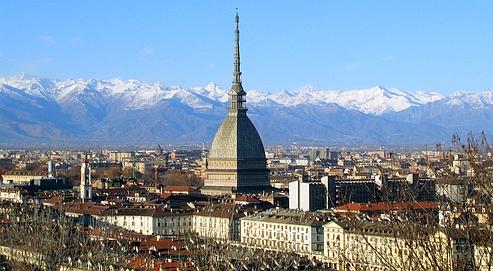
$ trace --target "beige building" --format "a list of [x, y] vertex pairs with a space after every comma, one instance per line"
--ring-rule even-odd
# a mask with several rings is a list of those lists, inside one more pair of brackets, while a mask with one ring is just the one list
[[486, 243], [480, 243], [475, 245], [474, 248], [474, 252], [475, 266], [478, 271], [489, 271], [493, 270], [493, 247], [491, 243], [491, 239], [489, 245], [486, 241]]
[[110, 160], [115, 161], [122, 162], [125, 160], [130, 160], [134, 157], [134, 153], [132, 152], [126, 152], [112, 151], [108, 153], [109, 157]]
[[324, 247], [323, 232], [324, 217], [320, 214], [295, 210], [285, 209], [270, 209], [270, 210], [254, 214], [240, 219], [241, 221], [241, 243], [249, 246], [282, 251], [305, 253], [313, 253], [322, 252]]
[[3, 183], [12, 183], [18, 185], [29, 185], [34, 180], [38, 180], [42, 179], [47, 178], [46, 174], [44, 173], [39, 173], [27, 171], [8, 171], [1, 175], [2, 177]]
[[325, 238], [324, 253], [325, 259], [333, 269], [341, 270], [437, 270], [433, 268], [439, 266], [445, 270], [468, 270], [472, 263], [470, 252], [471, 247], [466, 245], [460, 232], [452, 231], [447, 236], [441, 228], [427, 228], [417, 225], [407, 225], [403, 223], [386, 224], [378, 222], [361, 221], [341, 222], [332, 221], [324, 225]]
[[142, 174], [151, 173], [154, 171], [153, 162], [145, 161], [136, 161], [134, 162], [129, 160], [125, 160], [124, 162], [123, 160], [123, 168], [128, 167], [136, 169], [134, 170]]
[[0, 201], [9, 201], [17, 203], [22, 203], [26, 201], [26, 194], [18, 188], [1, 188], [0, 191]]
[[237, 210], [233, 204], [229, 204], [210, 210], [205, 210], [194, 213], [192, 218], [193, 232], [199, 236], [205, 238], [210, 238], [223, 241], [231, 240], [240, 241], [240, 218], [245, 214], [236, 212]]

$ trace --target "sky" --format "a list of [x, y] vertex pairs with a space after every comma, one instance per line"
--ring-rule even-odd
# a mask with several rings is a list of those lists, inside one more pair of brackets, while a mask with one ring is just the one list
[[232, 77], [234, 15], [237, 7], [240, 15], [240, 45], [244, 88], [270, 91], [295, 90], [308, 84], [318, 89], [337, 90], [373, 87], [377, 85], [413, 91], [424, 90], [449, 94], [456, 91], [479, 91], [493, 87], [493, 1], [396, 1], [392, 0], [366, 1], [185, 1], [143, 1], [107, 0], [33, 1], [18, 0], [14, 1], [0, 1], [0, 77], [9, 77], [24, 73], [54, 79], [81, 78], [109, 79], [113, 78], [134, 79], [146, 82], [159, 81], [166, 85], [201, 86], [214, 82], [225, 88], [229, 87]]

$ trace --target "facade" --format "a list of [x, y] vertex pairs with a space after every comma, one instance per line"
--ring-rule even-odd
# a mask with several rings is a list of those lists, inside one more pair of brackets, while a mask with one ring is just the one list
[[91, 171], [91, 167], [88, 160], [86, 155], [86, 157], [81, 165], [81, 172], [80, 193], [80, 198], [82, 202], [91, 201], [92, 199], [92, 186]]
[[322, 177], [322, 182], [327, 188], [328, 193], [327, 196], [327, 201], [330, 207], [338, 206], [344, 204], [348, 202], [365, 203], [372, 202], [376, 202], [379, 198], [379, 192], [376, 184], [374, 180], [368, 179], [353, 180], [351, 179], [336, 179], [331, 176]]
[[238, 210], [234, 204], [227, 204], [213, 209], [200, 211], [193, 214], [192, 221], [193, 232], [199, 236], [205, 238], [210, 238], [223, 241], [231, 240], [236, 241], [240, 241], [240, 218], [246, 215]]
[[229, 93], [229, 106], [227, 115], [216, 134], [213, 141], [206, 164], [205, 179], [205, 186], [202, 191], [205, 194], [228, 194], [238, 192], [251, 192], [262, 191], [270, 188], [264, 148], [260, 137], [255, 127], [246, 114], [247, 110], [246, 105], [246, 93], [243, 89], [241, 80], [239, 46], [239, 18], [237, 14], [234, 21], [236, 21], [234, 55], [234, 75], [231, 89]]
[[245, 217], [241, 218], [241, 243], [248, 246], [257, 247], [274, 250], [304, 253], [313, 253], [322, 252], [324, 247], [323, 230], [324, 218], [312, 212], [308, 212], [286, 209], [270, 209], [270, 210], [258, 213]]
[[470, 270], [473, 259], [471, 254], [472, 248], [467, 246], [461, 239], [460, 234], [453, 232], [446, 233], [439, 228], [427, 228], [423, 226], [407, 224], [398, 224], [364, 221], [333, 221], [324, 225], [325, 244], [324, 249], [324, 257], [333, 269], [341, 270], [435, 270], [436, 265], [445, 270]]
[[135, 154], [132, 152], [125, 152], [111, 151], [113, 152], [109, 152], [109, 159], [113, 161], [123, 162], [125, 160], [131, 160], [134, 156]]
[[3, 183], [8, 184], [6, 183], [11, 183], [17, 185], [31, 185], [34, 180], [38, 180], [47, 178], [47, 175], [43, 173], [30, 172], [24, 171], [8, 171], [3, 174], [2, 175]]
[[3, 187], [1, 188], [0, 189], [0, 201], [10, 201], [16, 203], [22, 203], [26, 202], [27, 197], [26, 193], [19, 188], [13, 188]]
[[474, 255], [475, 267], [480, 271], [491, 271], [493, 268], [492, 269], [493, 259], [493, 247], [487, 244], [483, 244], [479, 243], [481, 244], [476, 244], [474, 247]]
[[146, 161], [139, 161], [135, 162], [130, 160], [124, 160], [123, 165], [124, 168], [127, 167], [133, 168], [136, 172], [138, 172], [142, 174], [148, 174], [153, 172], [154, 168], [154, 166], [152, 162]]
[[192, 228], [192, 217], [190, 213], [173, 210], [160, 207], [150, 206], [143, 206], [139, 207], [121, 208], [107, 209], [101, 216], [102, 220], [129, 230], [148, 235], [155, 234], [163, 236], [172, 236], [185, 235], [191, 232]]
[[454, 203], [461, 203], [465, 202], [467, 198], [470, 194], [472, 188], [465, 180], [459, 179], [437, 179], [435, 183], [436, 183], [436, 194], [438, 198], [450, 201]]
[[312, 162], [318, 159], [320, 159], [320, 151], [317, 149], [315, 149], [313, 148], [309, 150], [308, 155], [310, 158], [310, 159]]
[[326, 208], [327, 204], [326, 200], [327, 198], [327, 193], [326, 188], [323, 183], [319, 182], [302, 182], [298, 180], [289, 183], [289, 209], [295, 209], [305, 211], [314, 211]]

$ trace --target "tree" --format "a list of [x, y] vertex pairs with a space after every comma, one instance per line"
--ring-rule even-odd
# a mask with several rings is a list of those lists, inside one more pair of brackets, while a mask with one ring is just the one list
[[60, 172], [60, 175], [66, 178], [67, 183], [73, 186], [76, 186], [80, 184], [80, 175], [81, 167], [79, 166], [72, 166], [67, 170]]
[[[478, 139], [469, 134], [465, 143], [456, 135], [453, 139], [456, 149], [457, 157], [461, 157], [461, 165], [467, 168], [467, 176], [460, 176], [455, 172], [446, 172], [440, 173], [449, 178], [454, 178], [459, 183], [463, 183], [467, 190], [463, 199], [458, 202], [446, 197], [438, 198], [437, 203], [439, 216], [430, 212], [423, 221], [423, 210], [412, 209], [400, 210], [389, 209], [377, 220], [364, 215], [358, 215], [328, 226], [326, 230], [326, 255], [343, 270], [371, 270], [375, 268], [381, 270], [493, 270], [493, 208], [492, 204], [493, 194], [493, 154], [484, 134]], [[407, 202], [416, 202], [412, 192], [405, 193]]]
[[0, 245], [9, 248], [11, 254], [15, 256], [15, 260], [24, 267], [15, 270], [60, 270], [60, 266], [71, 267], [84, 267], [90, 270], [96, 269], [103, 270], [109, 270], [110, 266], [122, 265], [121, 260], [125, 259], [124, 254], [128, 245], [124, 243], [116, 244], [104, 234], [110, 226], [101, 224], [99, 228], [103, 233], [97, 241], [88, 236], [86, 230], [81, 223], [74, 219], [66, 216], [57, 210], [34, 205], [7, 203], [2, 203], [1, 208], [3, 212], [2, 222], [0, 226]]
[[134, 169], [130, 166], [126, 166], [128, 167], [124, 167], [122, 171], [123, 176], [127, 178], [131, 178], [140, 179], [142, 176], [142, 174], [138, 171]]
[[200, 182], [197, 176], [193, 173], [189, 172], [185, 172], [177, 170], [171, 170], [167, 172], [166, 173], [162, 179], [162, 183], [165, 185], [175, 185], [192, 186], [196, 186], [196, 187], [200, 186]]

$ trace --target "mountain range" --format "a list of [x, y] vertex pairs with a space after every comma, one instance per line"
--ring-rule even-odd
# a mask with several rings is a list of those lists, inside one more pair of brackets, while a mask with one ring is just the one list
[[[0, 78], [0, 145], [40, 144], [85, 146], [92, 145], [118, 145], [210, 142], [226, 113], [227, 107], [227, 90], [212, 83], [204, 87], [187, 88], [175, 86], [166, 86], [158, 82], [150, 84], [133, 80], [85, 80], [81, 79], [53, 80], [24, 75], [10, 78]], [[460, 134], [485, 132], [491, 135], [493, 115], [493, 89], [475, 93], [459, 92], [446, 96], [433, 92], [413, 92], [379, 86], [372, 88], [340, 91], [318, 90], [308, 86], [294, 91], [285, 90], [273, 93], [259, 90], [247, 90], [247, 103], [249, 115], [259, 132], [265, 144], [280, 144], [295, 141], [308, 144], [351, 146], [370, 145], [400, 145], [449, 143], [454, 132]]]

